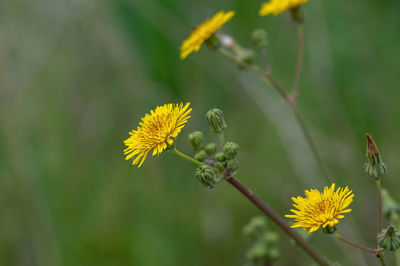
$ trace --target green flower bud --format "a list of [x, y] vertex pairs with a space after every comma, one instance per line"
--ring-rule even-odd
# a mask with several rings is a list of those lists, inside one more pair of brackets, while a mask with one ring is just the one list
[[215, 154], [215, 160], [218, 162], [223, 162], [227, 159], [226, 158], [223, 152], [219, 152]]
[[271, 231], [270, 231], [265, 234], [265, 240], [269, 243], [273, 243], [278, 241], [279, 239], [279, 234], [275, 232]]
[[238, 45], [237, 45], [233, 47], [233, 51], [240, 60], [248, 64], [252, 64], [254, 59], [254, 53], [252, 50], [243, 48]]
[[400, 214], [400, 206], [391, 196], [388, 191], [384, 188], [383, 187], [381, 192], [382, 202], [382, 210], [383, 214], [386, 218], [390, 219], [393, 213], [395, 213]]
[[209, 157], [210, 156], [215, 153], [216, 153], [217, 149], [216, 144], [212, 143], [211, 143], [207, 145], [206, 145], [204, 149]]
[[199, 131], [196, 131], [189, 134], [188, 137], [193, 149], [196, 150], [202, 149], [204, 146], [204, 138], [203, 133]]
[[274, 261], [278, 259], [280, 256], [280, 251], [276, 248], [273, 248], [269, 249], [269, 251], [267, 257], [268, 257], [270, 261]]
[[268, 43], [267, 36], [267, 32], [263, 29], [260, 28], [260, 29], [253, 30], [251, 38], [253, 42], [257, 47], [258, 48], [262, 48], [266, 47]]
[[327, 234], [331, 234], [335, 232], [336, 230], [336, 226], [331, 226], [327, 225], [329, 226], [324, 227], [326, 228], [322, 227], [322, 229], [323, 233]]
[[209, 38], [205, 40], [205, 45], [206, 43], [207, 47], [213, 50], [217, 49], [219, 46], [221, 42], [219, 37], [214, 34], [209, 37]]
[[243, 234], [250, 239], [255, 240], [259, 239], [267, 230], [267, 224], [265, 218], [260, 216], [256, 216], [252, 218], [251, 218], [249, 222], [247, 223], [243, 229]]
[[367, 133], [366, 135], [367, 139], [367, 146], [366, 150], [367, 150], [366, 154], [368, 161], [365, 165], [364, 167], [366, 174], [375, 178], [379, 178], [387, 173], [387, 169], [385, 165], [381, 159], [378, 149], [374, 141], [371, 136]]
[[291, 10], [292, 20], [297, 23], [302, 24], [305, 18], [305, 15], [300, 6], [298, 6], [292, 9]]
[[216, 183], [216, 175], [213, 169], [210, 167], [206, 165], [202, 165], [198, 167], [195, 174], [196, 178], [206, 187], [211, 188], [213, 188], [215, 183]]
[[267, 257], [268, 253], [268, 247], [262, 242], [257, 242], [259, 243], [255, 243], [247, 252], [246, 255], [247, 259], [253, 261], [257, 261]]
[[378, 236], [378, 242], [381, 247], [387, 250], [391, 250], [392, 251], [397, 250], [400, 246], [400, 236], [393, 226], [390, 225], [388, 228], [383, 230]]
[[227, 159], [234, 159], [237, 155], [237, 153], [239, 149], [239, 145], [233, 142], [227, 142], [224, 146], [223, 148], [224, 154]]
[[232, 160], [228, 160], [227, 163], [227, 169], [232, 172], [235, 172], [239, 167], [239, 161], [236, 159], [230, 159]]
[[209, 110], [206, 114], [206, 120], [210, 127], [214, 133], [222, 133], [225, 128], [226, 130], [227, 126], [225, 122], [223, 112], [219, 109], [215, 108], [211, 110]]
[[223, 162], [217, 162], [216, 164], [216, 168], [221, 171], [223, 171], [225, 168], [225, 163]]
[[202, 162], [207, 158], [207, 155], [205, 151], [204, 150], [200, 150], [202, 151], [197, 152], [194, 157], [195, 160]]

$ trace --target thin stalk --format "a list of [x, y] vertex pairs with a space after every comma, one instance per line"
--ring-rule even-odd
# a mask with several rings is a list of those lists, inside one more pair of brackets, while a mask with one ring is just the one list
[[381, 252], [379, 256], [380, 262], [382, 266], [385, 266], [386, 265], [383, 252]]
[[241, 60], [236, 56], [232, 54], [224, 48], [220, 48], [219, 51], [222, 55], [231, 61], [244, 68], [254, 72], [260, 76], [263, 80], [272, 85], [286, 102], [289, 106], [293, 113], [309, 146], [314, 156], [316, 161], [324, 175], [327, 181], [332, 181], [320, 156], [318, 152], [310, 134], [304, 122], [300, 116], [295, 106], [293, 100], [289, 96], [284, 88], [272, 75], [269, 71], [264, 71], [257, 66], [253, 64], [249, 64]]
[[268, 73], [270, 72], [270, 66], [268, 57], [267, 52], [267, 51], [264, 47], [262, 50], [261, 48], [261, 53], [263, 57], [264, 65], [265, 72]]
[[218, 134], [220, 148], [223, 149], [225, 143], [224, 136], [223, 130], [222, 132]]
[[310, 133], [309, 132], [303, 120], [300, 116], [299, 113], [296, 108], [291, 106], [291, 109], [297, 121], [301, 128], [303, 134], [314, 156], [316, 161], [324, 175], [327, 182], [329, 183], [333, 182], [333, 180], [329, 175], [324, 163], [314, 143]]
[[334, 236], [340, 240], [352, 246], [368, 252], [369, 252], [374, 255], [379, 256], [380, 252], [380, 249], [372, 249], [361, 245], [353, 242], [343, 237], [337, 233], [335, 233]]
[[266, 215], [278, 226], [290, 237], [306, 252], [320, 265], [330, 265], [329, 261], [315, 249], [298, 234], [286, 224], [282, 218], [270, 207], [260, 199], [251, 191], [232, 176], [230, 172], [225, 172], [226, 180], [234, 187], [239, 191], [257, 207]]
[[293, 82], [292, 88], [292, 92], [293, 102], [295, 103], [299, 93], [298, 91], [298, 87], [300, 80], [303, 63], [304, 53], [304, 29], [302, 24], [301, 23], [297, 23], [297, 34], [298, 40], [297, 44], [298, 44], [296, 64], [295, 72]]
[[283, 87], [274, 78], [269, 72], [264, 72], [262, 69], [257, 66], [253, 64], [249, 64], [243, 61], [242, 60], [225, 49], [221, 47], [218, 51], [225, 57], [231, 61], [242, 67], [252, 71], [259, 75], [262, 79], [270, 83], [277, 91], [282, 97], [284, 100], [288, 102], [289, 100], [287, 93]]
[[377, 192], [378, 208], [378, 232], [381, 232], [383, 228], [383, 224], [382, 207], [381, 189], [381, 178], [379, 177], [375, 179], [376, 183]]
[[174, 147], [172, 150], [175, 154], [188, 161], [195, 164], [200, 166], [202, 165], [206, 165], [213, 169], [214, 171], [218, 172], [220, 171], [216, 168], [207, 164], [201, 163], [203, 162], [198, 161], [191, 157], [181, 152]]

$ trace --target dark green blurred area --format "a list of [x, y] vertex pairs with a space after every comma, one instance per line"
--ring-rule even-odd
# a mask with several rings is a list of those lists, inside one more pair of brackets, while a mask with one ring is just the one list
[[[228, 125], [225, 138], [239, 143], [241, 165], [237, 177], [283, 216], [291, 207], [290, 197], [302, 194], [305, 189], [327, 185], [291, 113], [272, 88], [267, 86], [255, 76], [241, 70], [205, 47], [182, 62], [179, 58], [179, 46], [194, 26], [221, 9], [236, 10], [236, 16], [223, 29], [245, 47], [253, 48], [250, 39], [252, 30], [262, 27], [268, 31], [270, 44], [268, 50], [273, 72], [287, 88], [291, 85], [296, 57], [296, 31], [288, 13], [279, 16], [261, 17], [257, 15], [261, 1], [202, 1], [56, 0], [7, 0], [0, 3], [0, 265], [78, 266], [161, 265], [245, 265], [246, 246], [241, 229], [259, 211], [225, 182], [208, 192], [194, 177], [194, 166], [167, 152], [156, 158], [148, 158], [139, 170], [123, 159], [123, 141], [145, 113], [156, 106], [169, 102], [191, 102], [193, 116], [176, 141], [181, 150], [191, 154], [187, 134], [194, 130], [203, 130], [209, 141], [216, 141], [204, 122], [204, 112], [213, 107], [223, 108]], [[347, 185], [356, 192], [352, 211], [338, 226], [341, 234], [371, 247], [375, 245], [377, 204], [374, 181], [363, 173], [361, 167], [365, 160], [365, 133], [369, 132], [376, 141], [390, 173], [382, 182], [396, 199], [400, 201], [399, 159], [400, 105], [400, 4], [399, 0], [337, 1], [310, 0], [306, 6], [306, 53], [298, 106], [332, 175], [340, 186]], [[377, 265], [377, 260], [324, 235], [320, 231], [313, 234], [310, 241], [332, 260], [347, 265]], [[283, 256], [275, 265], [310, 265], [311, 260], [282, 234], [279, 247]]]

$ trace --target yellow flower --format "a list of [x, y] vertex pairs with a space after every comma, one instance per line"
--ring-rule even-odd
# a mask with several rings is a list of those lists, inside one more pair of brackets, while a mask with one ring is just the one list
[[332, 227], [339, 222], [338, 219], [344, 218], [344, 213], [351, 212], [351, 209], [346, 209], [353, 200], [354, 194], [347, 186], [344, 189], [339, 187], [335, 192], [335, 184], [332, 184], [330, 188], [324, 187], [323, 194], [316, 189], [312, 189], [309, 191], [305, 190], [306, 198], [300, 197], [291, 197], [294, 203], [293, 206], [299, 210], [290, 210], [295, 214], [291, 215], [285, 215], [285, 217], [292, 218], [297, 222], [290, 227], [295, 228], [301, 227], [304, 230], [309, 229], [309, 233], [313, 232], [319, 229], [320, 227], [325, 228], [328, 226]]
[[180, 48], [180, 59], [184, 59], [191, 53], [199, 50], [204, 41], [208, 39], [219, 29], [234, 16], [235, 12], [233, 11], [226, 12], [220, 11], [211, 18], [207, 20], [194, 29], [191, 34], [182, 44]]
[[308, 0], [270, 0], [269, 2], [265, 3], [263, 3], [259, 11], [259, 15], [261, 16], [265, 16], [271, 14], [277, 15], [287, 10], [289, 10], [297, 7], [304, 3], [308, 2]]
[[154, 156], [163, 152], [168, 146], [167, 144], [172, 145], [174, 141], [172, 138], [176, 138], [187, 121], [190, 117], [189, 115], [192, 109], [188, 109], [190, 103], [188, 103], [184, 106], [182, 104], [170, 104], [172, 103], [159, 106], [155, 110], [151, 110], [150, 114], [146, 114], [141, 120], [137, 129], [130, 132], [130, 137], [123, 142], [127, 147], [124, 151], [124, 155], [126, 155], [126, 160], [128, 160], [135, 156], [136, 156], [132, 164], [141, 166], [150, 150], [153, 149], [152, 155]]

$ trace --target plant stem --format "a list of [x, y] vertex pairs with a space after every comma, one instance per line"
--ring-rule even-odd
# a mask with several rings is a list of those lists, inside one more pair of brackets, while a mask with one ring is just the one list
[[238, 190], [266, 215], [287, 234], [305, 251], [320, 265], [330, 265], [329, 261], [315, 249], [298, 234], [286, 224], [282, 218], [270, 207], [260, 199], [251, 191], [242, 184], [236, 179], [232, 176], [230, 172], [226, 171], [225, 176], [227, 181]]
[[245, 68], [254, 72], [260, 76], [263, 80], [272, 85], [286, 102], [289, 106], [293, 113], [309, 146], [314, 156], [316, 161], [328, 182], [332, 181], [320, 156], [318, 152], [310, 134], [304, 122], [300, 116], [291, 97], [289, 97], [286, 91], [282, 85], [275, 79], [269, 71], [264, 71], [257, 66], [253, 64], [249, 64], [241, 60], [236, 56], [232, 54], [224, 48], [220, 48], [219, 51], [223, 56], [235, 63], [241, 67]]
[[213, 169], [214, 171], [218, 172], [220, 171], [216, 168], [207, 164], [201, 163], [203, 162], [198, 161], [191, 157], [181, 152], [174, 147], [172, 150], [175, 154], [188, 161], [200, 166], [202, 165], [206, 165]]
[[298, 87], [300, 79], [303, 62], [304, 54], [304, 29], [302, 24], [301, 23], [297, 23], [297, 27], [298, 47], [297, 54], [296, 65], [293, 83], [292, 88], [292, 92], [293, 102], [295, 103], [299, 93], [298, 92]]
[[329, 183], [333, 182], [333, 180], [329, 175], [324, 163], [314, 143], [310, 133], [309, 132], [303, 120], [300, 116], [298, 110], [294, 107], [291, 106], [291, 109], [297, 121], [301, 128], [301, 130], [313, 154], [317, 163], [322, 171], [327, 182]]
[[269, 72], [265, 72], [260, 68], [257, 66], [253, 64], [249, 64], [243, 61], [242, 60], [225, 49], [221, 47], [218, 51], [225, 57], [240, 66], [247, 69], [252, 71], [259, 75], [262, 79], [268, 82], [275, 88], [285, 101], [289, 102], [289, 99], [287, 93], [283, 87], [279, 84]]
[[376, 183], [377, 192], [378, 206], [378, 232], [381, 232], [383, 228], [383, 224], [382, 207], [381, 189], [381, 178], [379, 177], [375, 179]]
[[383, 253], [382, 251], [379, 256], [380, 262], [382, 266], [385, 266], [386, 265]]
[[365, 251], [367, 251], [374, 255], [379, 256], [380, 252], [380, 249], [373, 249], [360, 245], [349, 240], [343, 237], [337, 233], [334, 233], [335, 237], [348, 244], [354, 247], [361, 249]]
[[222, 130], [222, 132], [218, 134], [220, 148], [223, 149], [225, 142], [224, 137], [224, 133]]

